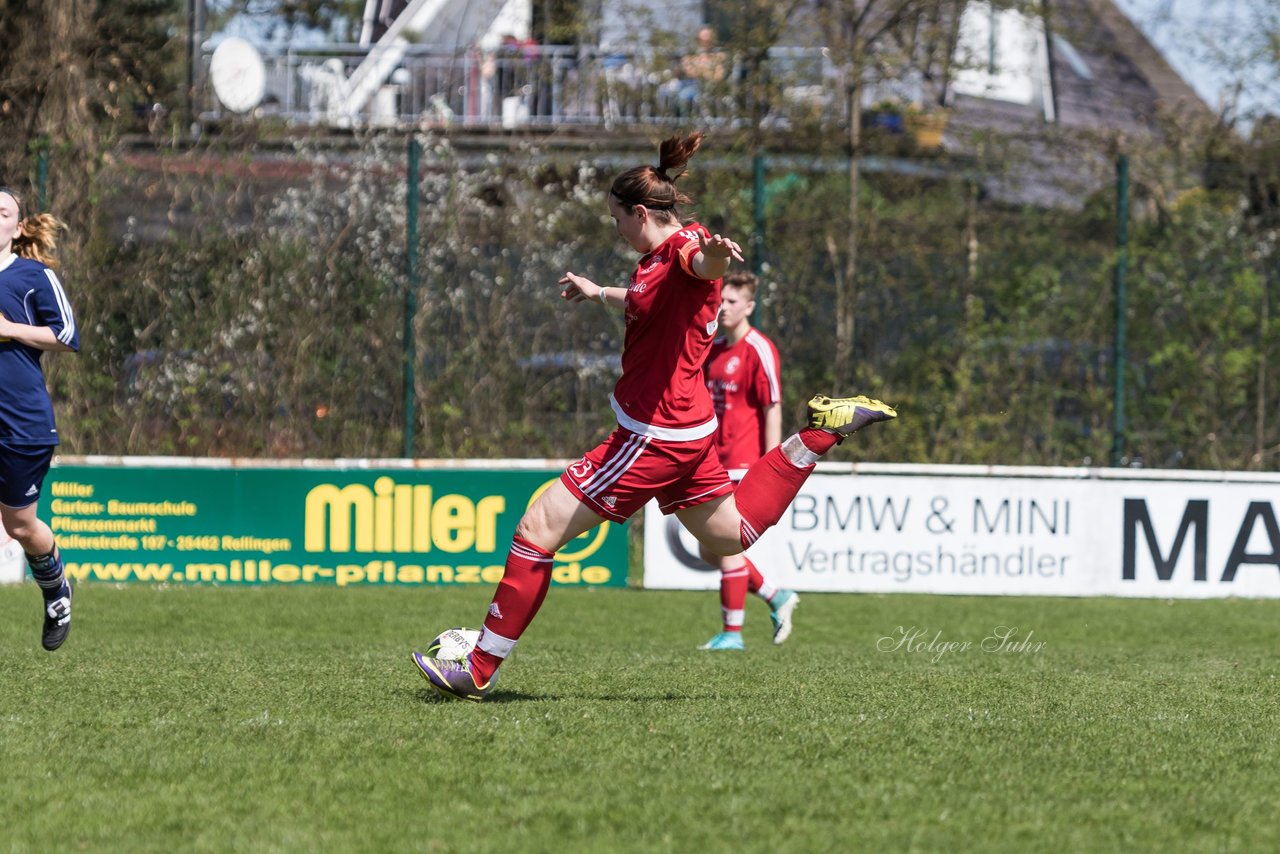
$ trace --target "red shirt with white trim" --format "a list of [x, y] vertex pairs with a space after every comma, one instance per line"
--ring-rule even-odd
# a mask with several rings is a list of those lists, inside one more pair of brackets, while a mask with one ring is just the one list
[[745, 469], [765, 454], [765, 423], [761, 411], [772, 405], [781, 403], [780, 362], [777, 348], [767, 336], [752, 327], [740, 341], [730, 345], [724, 336], [715, 340], [704, 370], [705, 379], [719, 423], [719, 429], [716, 435], [716, 448], [726, 470]]
[[642, 258], [630, 280], [625, 306], [625, 333], [621, 375], [610, 400], [621, 426], [638, 434], [671, 441], [690, 441], [711, 435], [716, 430], [716, 414], [701, 371], [718, 327], [721, 279], [703, 280], [691, 273], [691, 260], [701, 249], [699, 236], [708, 232], [696, 223], [684, 227]]

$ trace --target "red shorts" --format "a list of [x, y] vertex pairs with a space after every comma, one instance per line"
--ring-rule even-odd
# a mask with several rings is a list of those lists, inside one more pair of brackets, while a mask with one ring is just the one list
[[623, 522], [655, 497], [665, 515], [733, 492], [733, 486], [715, 451], [714, 434], [694, 441], [676, 442], [644, 437], [619, 426], [606, 440], [568, 468], [560, 480], [586, 505], [599, 515], [616, 522]]

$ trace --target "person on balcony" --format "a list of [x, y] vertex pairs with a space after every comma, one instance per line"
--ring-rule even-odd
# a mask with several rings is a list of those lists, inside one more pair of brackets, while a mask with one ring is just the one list
[[674, 111], [679, 119], [707, 113], [705, 100], [709, 90], [726, 80], [728, 68], [728, 60], [724, 52], [716, 47], [715, 34], [711, 27], [703, 26], [697, 34], [695, 51], [681, 58], [679, 76], [672, 82]]

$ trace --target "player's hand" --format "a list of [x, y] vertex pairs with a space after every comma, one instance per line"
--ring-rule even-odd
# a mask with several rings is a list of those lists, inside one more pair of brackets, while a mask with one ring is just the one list
[[740, 245], [734, 241], [718, 234], [708, 236], [704, 234], [699, 234], [700, 248], [704, 256], [709, 260], [722, 260], [732, 258], [742, 262], [744, 258]]
[[567, 272], [558, 282], [563, 286], [561, 293], [561, 298], [569, 302], [598, 301], [598, 295], [602, 288], [590, 280], [576, 275], [571, 272]]

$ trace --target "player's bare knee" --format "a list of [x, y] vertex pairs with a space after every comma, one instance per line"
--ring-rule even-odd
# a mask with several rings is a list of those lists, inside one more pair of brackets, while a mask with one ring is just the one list
[[699, 538], [703, 560], [717, 566], [721, 558], [736, 556], [744, 551], [740, 540], [708, 536], [704, 538]]
[[4, 523], [5, 528], [11, 537], [26, 547], [31, 540], [35, 539], [39, 531], [39, 526], [34, 519], [29, 520], [19, 517], [12, 517], [6, 516]]
[[545, 518], [540, 514], [535, 514], [532, 509], [524, 514], [515, 529], [515, 536], [529, 542], [539, 544], [548, 539], [548, 532]]

